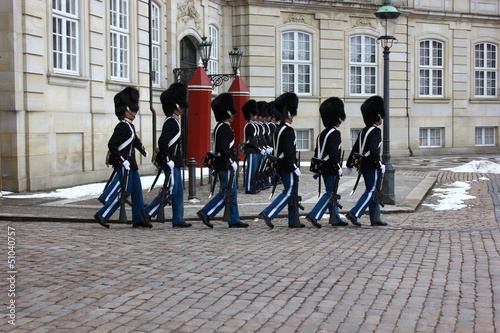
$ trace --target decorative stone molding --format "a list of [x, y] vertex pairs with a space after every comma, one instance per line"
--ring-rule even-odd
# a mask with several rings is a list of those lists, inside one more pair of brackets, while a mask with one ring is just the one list
[[289, 15], [288, 18], [283, 21], [283, 24], [290, 23], [302, 23], [311, 26], [311, 23], [307, 21], [305, 16], [303, 14], [297, 13], [296, 12]]
[[353, 23], [352, 26], [355, 27], [366, 27], [374, 29], [376, 28], [373, 25], [371, 20], [370, 20], [366, 17], [357, 17], [359, 18], [355, 18]]
[[199, 31], [201, 28], [201, 17], [198, 11], [195, 6], [194, 1], [195, 0], [187, 0], [186, 2], [180, 3], [177, 4], [177, 20], [182, 22], [186, 24], [190, 21], [194, 21], [195, 26]]

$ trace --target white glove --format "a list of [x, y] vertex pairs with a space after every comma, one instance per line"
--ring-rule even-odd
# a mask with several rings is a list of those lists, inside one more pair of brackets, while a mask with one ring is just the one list
[[174, 161], [171, 160], [167, 162], [167, 166], [172, 170], [174, 169], [175, 165]]
[[347, 168], [347, 174], [350, 175], [352, 174], [353, 170], [353, 168]]
[[261, 149], [263, 150], [260, 150], [260, 152], [262, 155], [266, 155], [266, 153], [267, 153], [265, 149]]
[[301, 174], [300, 168], [296, 168], [293, 172], [298, 176], [299, 176], [300, 178]]
[[342, 168], [339, 168], [338, 171], [338, 176], [342, 176], [343, 172], [342, 173]]
[[272, 154], [273, 150], [274, 149], [270, 147], [266, 149], [266, 153], [268, 154]]
[[381, 164], [380, 169], [382, 174], [386, 173], [385, 172], [385, 165], [383, 164]]
[[130, 170], [130, 162], [128, 160], [124, 160], [122, 164], [123, 166], [126, 170]]
[[231, 165], [234, 171], [236, 172], [238, 167], [237, 163], [235, 162], [234, 161]]
[[149, 154], [148, 153], [145, 149], [143, 155], [144, 157], [148, 157]]

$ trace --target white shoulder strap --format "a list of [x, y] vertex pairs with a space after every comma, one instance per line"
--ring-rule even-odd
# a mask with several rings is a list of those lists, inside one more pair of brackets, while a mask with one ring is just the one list
[[[332, 128], [326, 135], [323, 142], [323, 146], [321, 146], [320, 141], [320, 136], [318, 136], [317, 142], [318, 150], [318, 154], [317, 158], [322, 159], [323, 159], [323, 156], [324, 150], [326, 146], [327, 140], [329, 136], [332, 132], [336, 130], [335, 128]], [[328, 157], [324, 160], [328, 160], [329, 159], [329, 155]]]
[[281, 153], [278, 157], [278, 149], [279, 145], [280, 137], [282, 133], [286, 127], [286, 125], [282, 127], [278, 133], [278, 135], [275, 142], [274, 143], [274, 156], [278, 158], [283, 158], [284, 154], [285, 153]]
[[131, 133], [132, 133], [130, 138], [128, 139], [119, 146], [118, 149], [119, 150], [121, 151], [123, 149], [133, 141], [134, 137], [135, 137], [134, 132], [131, 126], [128, 122], [123, 122], [125, 123], [129, 126]]
[[359, 146], [360, 150], [359, 149], [359, 154], [361, 154], [366, 157], [367, 155], [368, 157], [370, 153], [369, 151], [365, 154], [363, 154], [363, 152], [367, 138], [369, 134], [375, 127], [376, 126], [371, 126], [367, 131], [364, 138], [360, 138], [359, 142]]

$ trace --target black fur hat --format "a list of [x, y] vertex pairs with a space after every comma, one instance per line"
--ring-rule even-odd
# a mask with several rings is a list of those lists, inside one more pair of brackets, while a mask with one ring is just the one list
[[325, 127], [332, 127], [341, 123], [345, 120], [346, 116], [344, 108], [344, 103], [340, 98], [336, 97], [330, 97], [321, 104], [319, 109], [322, 120]]
[[361, 111], [365, 125], [370, 126], [374, 124], [375, 122], [380, 121], [385, 117], [385, 112], [384, 101], [382, 97], [378, 96], [372, 96], [365, 101], [361, 106]]
[[288, 92], [281, 95], [275, 99], [274, 104], [274, 113], [277, 119], [283, 120], [287, 118], [294, 117], [297, 115], [298, 102], [298, 98], [296, 94], [291, 92]]
[[213, 110], [216, 121], [220, 122], [228, 119], [237, 112], [232, 95], [226, 92], [219, 95], [212, 101], [211, 106], [212, 110]]
[[258, 112], [259, 116], [264, 117], [268, 117], [270, 114], [269, 107], [269, 103], [265, 101], [260, 101], [256, 104], [258, 104]]
[[257, 102], [255, 100], [251, 99], [250, 99], [243, 105], [242, 110], [244, 117], [248, 122], [253, 116], [254, 116], [258, 114]]
[[185, 109], [188, 108], [189, 104], [187, 100], [187, 96], [188, 92], [186, 86], [181, 83], [172, 83], [169, 88], [162, 93], [160, 97], [160, 100], [162, 104], [162, 108], [164, 112], [167, 117], [172, 115], [177, 106], [181, 109]]
[[119, 119], [123, 119], [126, 110], [129, 109], [132, 111], [139, 111], [139, 92], [136, 88], [132, 87], [126, 87], [121, 91], [114, 96], [115, 114]]

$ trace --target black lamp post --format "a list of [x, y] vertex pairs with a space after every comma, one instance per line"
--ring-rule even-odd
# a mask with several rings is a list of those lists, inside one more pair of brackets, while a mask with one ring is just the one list
[[389, 67], [389, 61], [390, 49], [397, 40], [394, 36], [397, 20], [401, 13], [391, 4], [391, 0], [384, 0], [384, 4], [375, 12], [379, 25], [380, 36], [378, 40], [383, 48], [384, 60], [384, 91], [385, 117], [383, 121], [383, 146], [382, 161], [386, 168], [383, 182], [382, 195], [383, 193], [382, 202], [388, 204], [395, 204], [395, 181], [394, 183], [395, 170], [391, 162], [390, 147], [390, 110]]
[[[243, 54], [238, 47], [233, 47], [234, 49], [228, 52], [229, 58], [233, 73], [229, 74], [208, 74], [209, 77], [214, 87], [222, 85], [225, 82], [229, 81], [230, 78], [233, 78], [237, 76]], [[207, 37], [203, 36], [201, 41], [198, 43], [198, 47], [200, 54], [200, 56], [205, 72], [207, 69], [210, 58], [212, 45], [211, 41], [207, 40]], [[182, 81], [188, 81], [195, 72], [196, 68], [175, 68], [174, 71], [175, 78], [177, 82]]]

